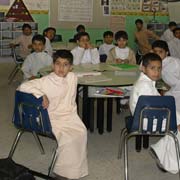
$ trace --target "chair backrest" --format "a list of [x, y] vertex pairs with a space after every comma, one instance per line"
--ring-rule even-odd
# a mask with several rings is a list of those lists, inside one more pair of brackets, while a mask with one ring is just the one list
[[37, 98], [31, 94], [26, 93], [18, 91], [16, 91], [15, 96], [15, 105], [13, 118], [13, 122], [17, 128], [22, 129], [28, 131], [33, 131], [37, 133], [46, 135], [50, 136], [54, 134], [52, 134], [52, 129], [48, 114], [47, 109], [44, 109], [42, 106], [42, 97], [38, 98]]
[[53, 42], [62, 42], [62, 35], [58, 34], [57, 33], [54, 37]]
[[131, 132], [137, 131], [140, 133], [145, 134], [149, 134], [153, 133], [159, 135], [157, 134], [162, 134], [167, 132], [170, 131], [176, 132], [177, 130], [176, 117], [176, 111], [175, 100], [173, 96], [140, 96], [137, 103], [134, 114], [133, 119], [132, 125], [130, 131]]
[[100, 57], [100, 62], [106, 62], [107, 56], [106, 54], [101, 54]]
[[12, 57], [15, 63], [17, 64], [21, 64], [25, 61], [24, 60], [21, 56], [17, 55], [16, 48], [17, 47], [12, 47], [11, 50]]

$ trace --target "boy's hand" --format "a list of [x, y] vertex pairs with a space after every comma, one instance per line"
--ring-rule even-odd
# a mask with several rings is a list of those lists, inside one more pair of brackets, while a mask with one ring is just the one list
[[87, 42], [85, 46], [86, 46], [85, 49], [93, 49], [93, 47], [91, 43], [89, 42]]
[[84, 48], [85, 50], [86, 46], [86, 43], [81, 41], [79, 41], [79, 47]]
[[180, 131], [180, 123], [177, 127], [178, 131]]
[[115, 60], [117, 64], [121, 64], [122, 62], [123, 61], [119, 58], [115, 59]]
[[44, 94], [43, 99], [42, 105], [44, 109], [47, 109], [49, 105], [49, 101], [46, 95], [45, 96]]

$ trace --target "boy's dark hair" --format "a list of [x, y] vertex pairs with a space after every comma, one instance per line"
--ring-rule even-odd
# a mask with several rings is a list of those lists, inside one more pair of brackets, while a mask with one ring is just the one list
[[53, 27], [49, 27], [43, 30], [43, 36], [45, 36], [45, 32], [46, 33], [51, 30], [55, 32], [56, 34], [56, 29]]
[[142, 24], [143, 24], [143, 20], [139, 19], [136, 19], [135, 24], [139, 23]]
[[159, 55], [158, 55], [154, 53], [149, 53], [145, 54], [142, 58], [142, 64], [145, 68], [146, 67], [148, 66], [150, 62], [154, 61], [158, 61], [162, 63], [162, 61]]
[[176, 22], [172, 21], [170, 23], [169, 21], [168, 27], [170, 27], [177, 26]]
[[153, 42], [152, 45], [152, 49], [156, 48], [156, 47], [164, 49], [166, 52], [169, 52], [169, 50], [167, 42], [162, 40], [157, 40]]
[[32, 39], [32, 43], [35, 41], [39, 41], [42, 42], [45, 46], [46, 41], [45, 37], [43, 35], [39, 34], [35, 35], [34, 35]]
[[85, 26], [81, 24], [77, 26], [76, 29], [77, 33], [78, 31], [79, 33], [82, 28], [85, 32]]
[[175, 32], [178, 31], [180, 30], [180, 27], [176, 27], [173, 31], [173, 34], [177, 33]]
[[55, 63], [58, 58], [60, 58], [67, 59], [71, 65], [72, 63], [73, 65], [73, 55], [72, 54], [69, 50], [63, 49], [59, 50], [57, 50], [53, 55], [53, 63]]
[[116, 41], [121, 38], [128, 40], [128, 36], [127, 32], [123, 31], [119, 31], [115, 33], [115, 39]]
[[23, 32], [25, 28], [27, 28], [32, 29], [32, 28], [29, 24], [25, 23], [24, 23], [22, 27]]
[[106, 36], [110, 36], [113, 37], [114, 33], [111, 31], [105, 31], [103, 34], [104, 39]]
[[79, 39], [83, 36], [87, 36], [90, 40], [90, 37], [88, 33], [86, 32], [79, 32], [76, 37], [76, 40], [81, 40]]

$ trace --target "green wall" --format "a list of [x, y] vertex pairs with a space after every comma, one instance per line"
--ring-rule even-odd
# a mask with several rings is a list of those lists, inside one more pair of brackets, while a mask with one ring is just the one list
[[[143, 20], [145, 25], [153, 19], [153, 17], [151, 16], [126, 16], [126, 30], [129, 36], [129, 46], [134, 49], [135, 49], [134, 37], [134, 33], [136, 29], [134, 23], [137, 18], [139, 18]], [[32, 15], [34, 19], [38, 24], [39, 33], [42, 33], [45, 28], [49, 26], [49, 15], [47, 14], [34, 14]], [[87, 27], [87, 32], [89, 33], [91, 38], [91, 42], [94, 44], [97, 39], [103, 39], [102, 35], [104, 31], [109, 30], [107, 29], [101, 28], [103, 29], [88, 29]], [[57, 28], [57, 34], [61, 34], [63, 39], [63, 42], [68, 42], [69, 39], [73, 37], [76, 32], [75, 30], [59, 28]], [[169, 17], [167, 16], [156, 16], [156, 20], [160, 23], [168, 23], [169, 21]]]

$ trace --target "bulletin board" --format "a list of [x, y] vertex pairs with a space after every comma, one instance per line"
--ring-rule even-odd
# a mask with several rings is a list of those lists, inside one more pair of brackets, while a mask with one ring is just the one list
[[[83, 24], [89, 28], [109, 28], [110, 21], [110, 17], [108, 16], [104, 16], [103, 13], [103, 9], [101, 4], [101, 0], [93, 0], [93, 12], [92, 21], [86, 22], [81, 21], [77, 22], [73, 21], [60, 21], [58, 18], [58, 6], [60, 6], [58, 0], [51, 0], [50, 3], [50, 25], [57, 28], [69, 29], [73, 29], [79, 24]], [[71, 6], [71, 4], [68, 5]], [[77, 1], [79, 0], [75, 0]]]

